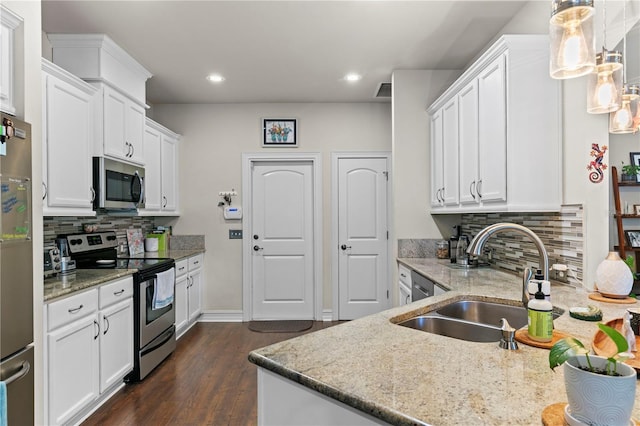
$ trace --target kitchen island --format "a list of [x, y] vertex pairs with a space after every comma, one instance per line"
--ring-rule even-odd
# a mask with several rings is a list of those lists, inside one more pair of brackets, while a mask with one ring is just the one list
[[[562, 367], [553, 372], [548, 366], [548, 351], [520, 343], [517, 352], [500, 349], [497, 342], [487, 343], [468, 342], [399, 326], [398, 322], [436, 309], [457, 300], [466, 299], [494, 301], [521, 306], [521, 277], [487, 268], [468, 270], [450, 268], [445, 261], [433, 259], [398, 259], [449, 290], [447, 293], [292, 339], [251, 352], [249, 359], [258, 366], [262, 380], [284, 379], [301, 392], [310, 391], [320, 399], [362, 416], [363, 424], [381, 422], [403, 425], [416, 424], [450, 425], [469, 424], [505, 425], [510, 424], [540, 424], [541, 412], [550, 404], [566, 401]], [[604, 322], [623, 315], [628, 305], [601, 303], [589, 299], [585, 290], [567, 286], [552, 286], [551, 302], [566, 312], [554, 321], [555, 327], [588, 343], [597, 329], [596, 323], [577, 320], [569, 316], [568, 307], [594, 305], [602, 309]], [[259, 382], [259, 413], [268, 412]], [[640, 395], [636, 394], [633, 418], [640, 418]], [[292, 406], [292, 410], [304, 411], [305, 407]]]

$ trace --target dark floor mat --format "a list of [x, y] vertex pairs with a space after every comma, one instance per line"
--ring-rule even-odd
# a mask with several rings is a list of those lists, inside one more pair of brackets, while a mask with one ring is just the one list
[[248, 327], [251, 331], [260, 332], [283, 333], [290, 332], [300, 332], [308, 329], [313, 326], [313, 320], [275, 320], [273, 321], [250, 321]]

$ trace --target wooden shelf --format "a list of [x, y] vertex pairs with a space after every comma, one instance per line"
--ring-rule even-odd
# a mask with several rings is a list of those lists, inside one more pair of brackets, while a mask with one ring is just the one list
[[640, 253], [640, 248], [633, 248], [626, 245], [626, 241], [623, 224], [623, 219], [636, 219], [640, 218], [640, 215], [630, 214], [623, 214], [622, 212], [620, 196], [620, 187], [636, 187], [640, 188], [640, 182], [620, 182], [618, 179], [618, 174], [616, 166], [611, 166], [611, 172], [613, 193], [615, 208], [615, 212], [614, 216], [617, 228], [618, 240], [619, 244], [613, 248], [618, 251], [621, 258], [626, 260], [626, 252]]
[[622, 182], [618, 182], [618, 186], [621, 187], [625, 186], [634, 187], [640, 187], [640, 183], [639, 182], [623, 181]]
[[623, 219], [631, 219], [635, 218], [636, 219], [640, 219], [640, 215], [630, 214], [621, 214], [623, 215], [614, 214], [614, 218], [616, 218], [620, 217]]
[[[625, 251], [634, 252], [638, 253], [639, 251], [640, 253], [640, 248], [634, 248], [627, 246], [624, 247]], [[614, 248], [614, 250], [619, 250], [619, 246], [617, 245], [615, 245]]]

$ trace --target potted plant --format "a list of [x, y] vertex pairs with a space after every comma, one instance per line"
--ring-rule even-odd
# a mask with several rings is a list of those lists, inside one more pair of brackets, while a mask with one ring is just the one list
[[549, 363], [552, 370], [564, 363], [564, 371], [565, 387], [569, 404], [565, 414], [587, 424], [597, 424], [626, 425], [630, 424], [636, 389], [636, 371], [622, 362], [626, 358], [622, 353], [628, 350], [628, 345], [625, 337], [616, 330], [603, 324], [597, 325], [615, 344], [617, 352], [608, 358], [589, 354], [589, 352], [580, 341], [572, 337], [568, 337], [560, 340], [552, 347], [549, 356]]
[[632, 164], [625, 165], [623, 161], [621, 171], [622, 171], [621, 178], [623, 182], [631, 181], [633, 182], [637, 181], [637, 176], [640, 171], [640, 167]]

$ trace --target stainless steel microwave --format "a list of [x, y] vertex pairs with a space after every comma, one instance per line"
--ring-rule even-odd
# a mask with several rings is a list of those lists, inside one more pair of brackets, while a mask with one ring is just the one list
[[95, 209], [117, 210], [135, 210], [139, 208], [144, 208], [145, 202], [145, 171], [143, 167], [130, 164], [102, 157], [93, 157], [93, 182], [95, 191], [94, 206]]

